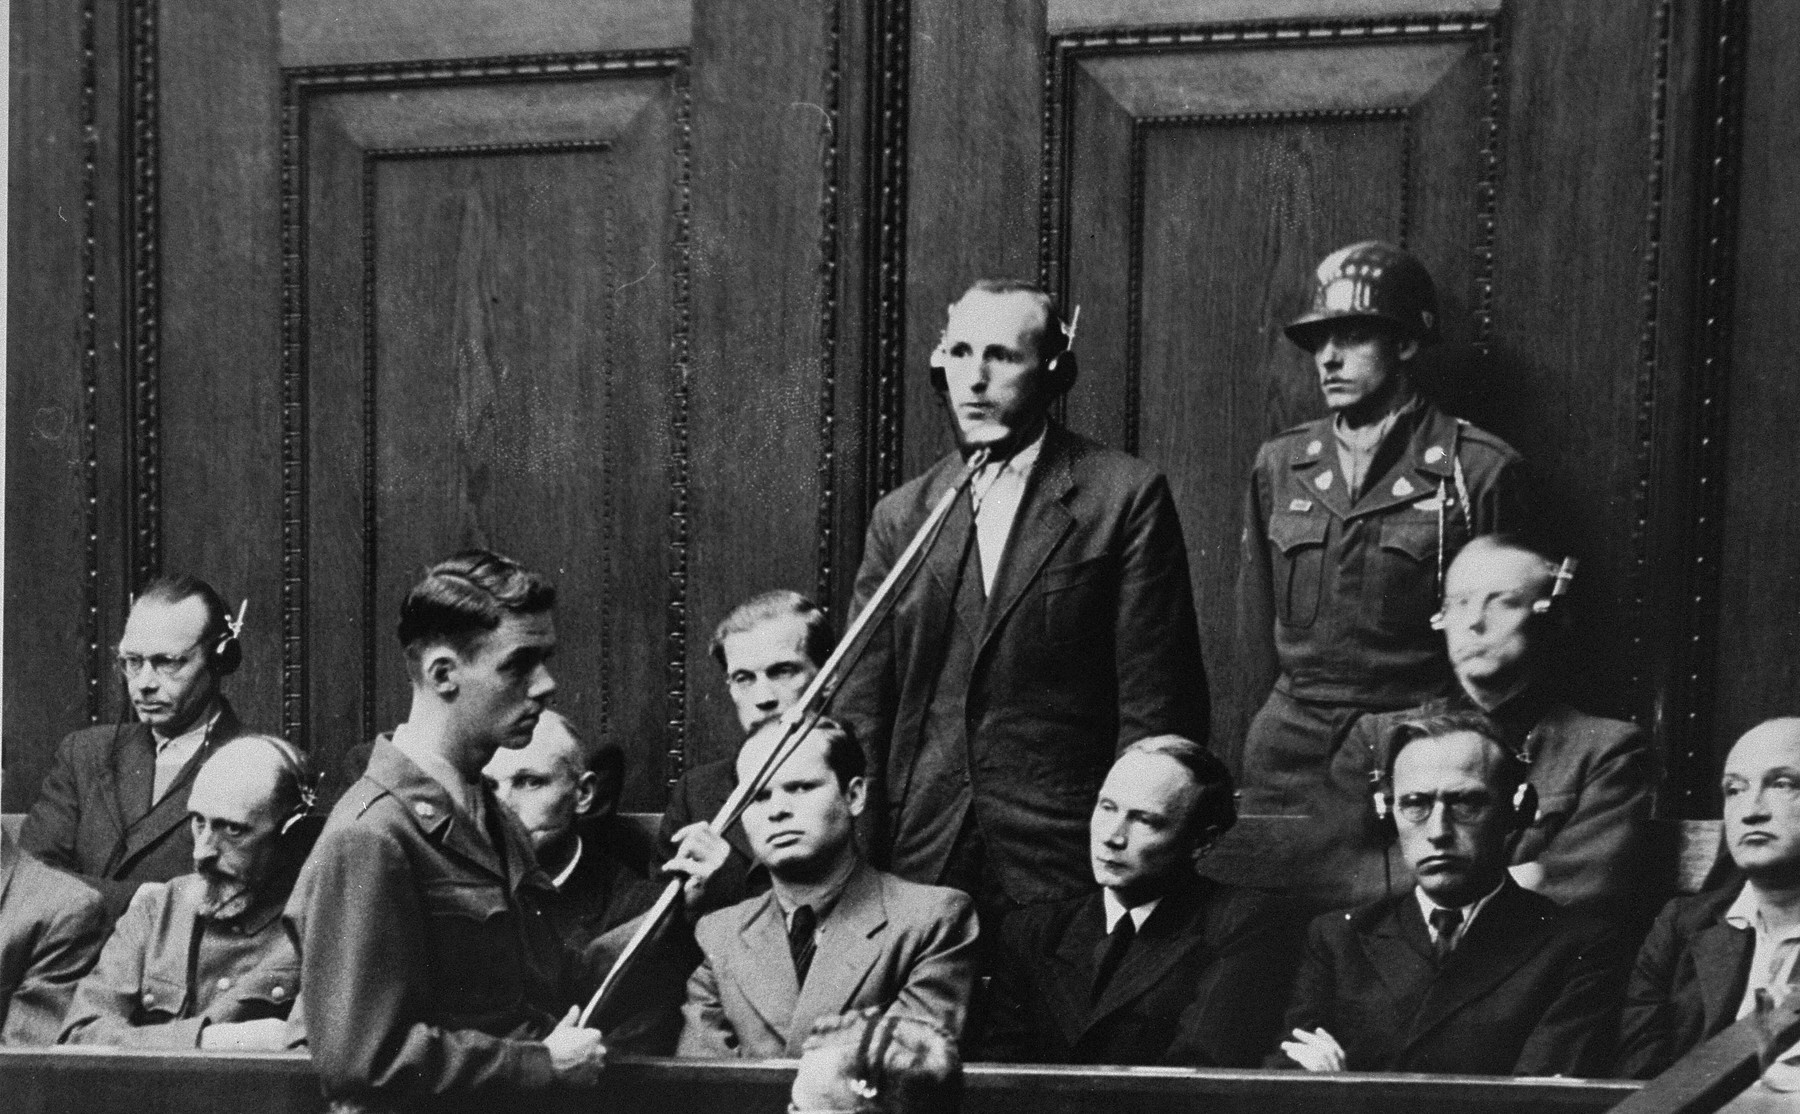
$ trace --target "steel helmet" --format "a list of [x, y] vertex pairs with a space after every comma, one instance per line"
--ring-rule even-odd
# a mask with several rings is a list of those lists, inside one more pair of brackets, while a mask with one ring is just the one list
[[1414, 256], [1395, 246], [1381, 241], [1364, 241], [1340, 249], [1327, 256], [1316, 269], [1309, 310], [1284, 328], [1286, 336], [1309, 353], [1317, 348], [1329, 322], [1349, 318], [1370, 318], [1388, 321], [1422, 343], [1435, 343], [1442, 339], [1437, 327], [1438, 309], [1435, 288], [1428, 271]]

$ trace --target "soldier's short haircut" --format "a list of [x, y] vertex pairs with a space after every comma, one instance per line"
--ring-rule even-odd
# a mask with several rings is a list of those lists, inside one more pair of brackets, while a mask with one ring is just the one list
[[497, 629], [506, 616], [543, 613], [554, 607], [557, 591], [547, 579], [506, 556], [486, 550], [465, 550], [432, 566], [401, 603], [397, 634], [411, 662], [416, 663], [427, 646], [444, 644], [463, 654], [478, 638]]

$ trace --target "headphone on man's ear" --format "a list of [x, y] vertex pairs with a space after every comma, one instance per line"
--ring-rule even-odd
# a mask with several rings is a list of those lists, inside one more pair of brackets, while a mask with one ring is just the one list
[[[1532, 614], [1540, 617], [1549, 614], [1553, 609], [1557, 600], [1568, 593], [1579, 563], [1575, 557], [1565, 557], [1552, 572], [1552, 586], [1548, 595], [1533, 602], [1530, 606]], [[1443, 631], [1447, 624], [1446, 605], [1440, 600], [1440, 606], [1430, 617], [1429, 622], [1432, 630]]]
[[281, 777], [288, 780], [295, 788], [297, 799], [293, 808], [278, 824], [278, 835], [285, 840], [301, 822], [315, 817], [318, 800], [316, 782], [308, 770], [306, 759], [300, 750], [291, 743], [273, 736], [257, 734], [251, 737], [265, 743], [278, 754], [282, 768]]
[[[1079, 374], [1078, 360], [1073, 348], [1081, 308], [1079, 304], [1066, 325], [1058, 324], [1063, 334], [1064, 346], [1058, 353], [1050, 358], [1046, 366], [1046, 373], [1049, 378], [1052, 397], [1059, 396], [1071, 389]], [[946, 364], [949, 357], [941, 342], [931, 353], [929, 368], [929, 378], [932, 389], [939, 394], [947, 392], [947, 373]]]
[[[1396, 807], [1391, 789], [1394, 758], [1391, 754], [1384, 768], [1372, 771], [1369, 776], [1372, 812], [1377, 833], [1383, 846], [1394, 844], [1398, 838]], [[1535, 787], [1526, 779], [1522, 777], [1511, 798], [1510, 811], [1513, 833], [1520, 833], [1532, 827], [1539, 821], [1539, 804]], [[1512, 758], [1527, 770], [1530, 762], [1521, 755], [1508, 751]]]
[[210, 650], [209, 654], [213, 668], [221, 675], [228, 675], [235, 672], [242, 664], [242, 653], [241, 638], [248, 602], [246, 597], [242, 602], [235, 618], [227, 612], [223, 617], [224, 628]]

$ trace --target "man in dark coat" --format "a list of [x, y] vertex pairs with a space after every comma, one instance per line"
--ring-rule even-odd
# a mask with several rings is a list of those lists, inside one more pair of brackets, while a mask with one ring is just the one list
[[1095, 443], [1048, 420], [1049, 408], [1075, 378], [1069, 330], [1046, 294], [1024, 283], [983, 280], [950, 307], [933, 374], [953, 420], [960, 448], [882, 500], [874, 510], [856, 583], [855, 610], [860, 610], [976, 450], [988, 451], [987, 463], [949, 515], [935, 546], [833, 706], [870, 749], [886, 851], [893, 872], [913, 881], [953, 886], [975, 895], [984, 920], [994, 924], [1007, 909], [1088, 893], [1087, 823], [1095, 795], [1118, 749], [1143, 737], [1170, 733], [1206, 739], [1209, 703], [1182, 531], [1167, 481], [1153, 466]]
[[203, 581], [184, 576], [158, 578], [134, 602], [118, 649], [118, 665], [138, 722], [92, 726], [65, 737], [20, 832], [20, 845], [50, 865], [79, 875], [102, 894], [109, 918], [118, 918], [142, 883], [167, 881], [190, 871], [193, 845], [188, 823], [187, 795], [199, 766], [223, 743], [244, 732], [240, 722], [220, 691], [221, 680], [240, 665], [239, 626], [216, 591]]
[[1394, 733], [1404, 721], [1430, 711], [1484, 711], [1527, 764], [1537, 801], [1537, 819], [1513, 845], [1511, 873], [1519, 884], [1569, 907], [1609, 917], [1634, 916], [1640, 930], [1656, 906], [1636, 915], [1656, 882], [1649, 854], [1656, 764], [1645, 735], [1635, 724], [1586, 714], [1560, 700], [1553, 657], [1561, 568], [1513, 538], [1488, 534], [1470, 541], [1448, 568], [1441, 623], [1458, 686], [1456, 694], [1418, 709], [1361, 718], [1333, 760], [1332, 782], [1341, 815], [1319, 817], [1320, 900], [1327, 905], [1351, 906], [1414, 884], [1408, 867], [1375, 829], [1369, 802], [1371, 779], [1385, 769]]
[[54, 1043], [70, 1000], [79, 981], [93, 965], [105, 941], [109, 922], [97, 891], [65, 873], [51, 869], [18, 848], [4, 831], [0, 831], [0, 1045], [46, 1045]]
[[1229, 776], [1220, 760], [1190, 740], [1166, 735], [1133, 743], [1116, 761], [1101, 788], [1090, 822], [1092, 869], [1101, 888], [1085, 896], [1016, 911], [1002, 927], [1001, 956], [988, 1031], [976, 1050], [982, 1058], [1020, 1061], [1256, 1067], [1273, 1040], [1292, 979], [1298, 935], [1263, 895], [1197, 877], [1193, 864], [1236, 819]]
[[1766, 721], [1745, 734], [1728, 753], [1723, 780], [1725, 846], [1744, 879], [1721, 888], [1668, 902], [1641, 947], [1628, 986], [1620, 1037], [1620, 1074], [1645, 1078], [1654, 1077], [1695, 1046], [1754, 1011], [1759, 990], [1778, 1002], [1795, 986], [1800, 954], [1800, 717]]
[[1609, 1069], [1625, 962], [1618, 933], [1602, 922], [1564, 912], [1553, 901], [1520, 888], [1507, 873], [1507, 838], [1530, 821], [1531, 795], [1521, 764], [1502, 744], [1497, 728], [1478, 715], [1460, 713], [1423, 717], [1400, 731], [1383, 795], [1403, 854], [1418, 879], [1416, 886], [1353, 912], [1326, 914], [1313, 922], [1285, 1025], [1292, 1031], [1269, 1066], [1300, 1066], [1312, 1071], [1345, 1070], [1528, 1075], [1599, 1075]]

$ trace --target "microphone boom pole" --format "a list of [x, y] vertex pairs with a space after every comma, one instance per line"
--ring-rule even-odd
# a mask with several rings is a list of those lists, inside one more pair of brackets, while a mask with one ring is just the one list
[[[797, 702], [781, 718], [784, 733], [752, 779], [738, 784], [709, 825], [713, 833], [721, 833], [738, 820], [750, 802], [762, 791], [824, 713], [850, 670], [856, 665], [876, 630], [892, 611], [902, 591], [931, 550], [955, 502], [989, 458], [989, 449], [976, 449], [953, 485], [941, 498]], [[684, 879], [675, 877], [649, 909], [579, 1017], [579, 1025], [586, 1027], [592, 1016], [610, 1003], [623, 979], [640, 956], [645, 942], [667, 921], [681, 895]]]

